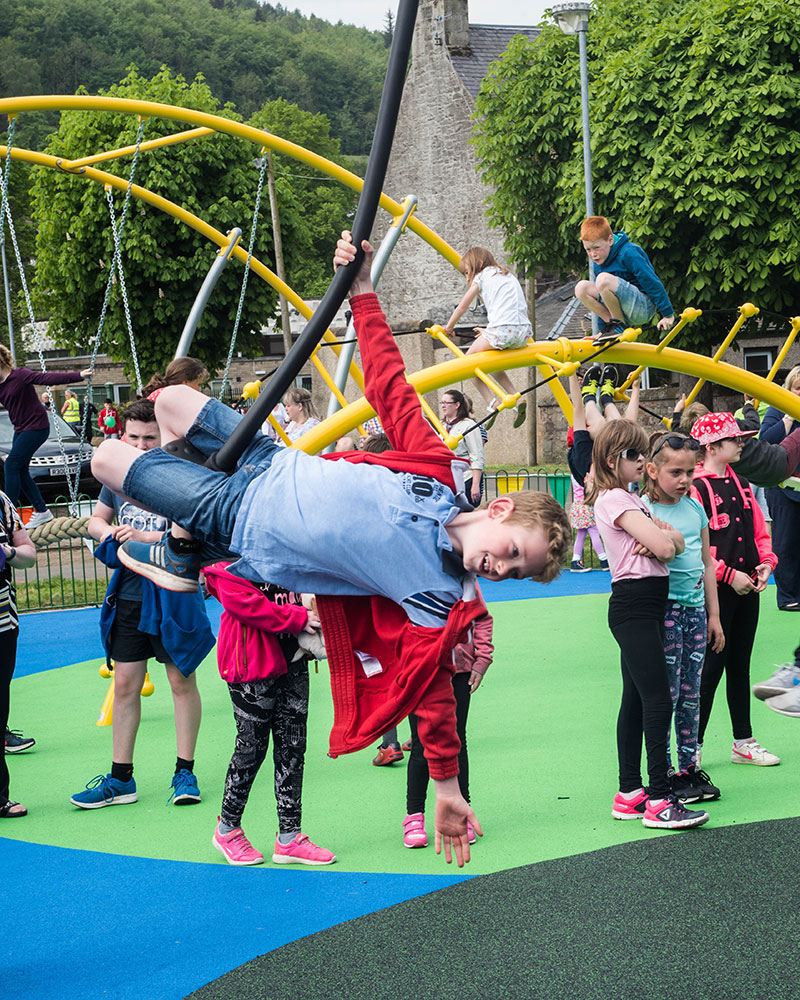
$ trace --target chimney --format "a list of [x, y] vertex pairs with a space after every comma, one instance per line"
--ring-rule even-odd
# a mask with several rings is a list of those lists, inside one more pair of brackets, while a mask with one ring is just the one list
[[445, 43], [450, 53], [458, 55], [470, 55], [469, 10], [468, 0], [443, 0], [443, 31]]

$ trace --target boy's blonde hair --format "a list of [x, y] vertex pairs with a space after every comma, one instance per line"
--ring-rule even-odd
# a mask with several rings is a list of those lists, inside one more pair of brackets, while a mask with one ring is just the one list
[[[795, 365], [789, 372], [784, 380], [783, 387], [788, 390], [791, 391], [796, 384], [800, 381], [800, 365]], [[2, 360], [1, 355], [0, 360]]]
[[613, 231], [606, 217], [600, 216], [592, 216], [586, 218], [581, 226], [580, 235], [580, 240], [589, 242], [600, 239], [607, 239], [613, 235]]
[[541, 572], [530, 577], [537, 582], [548, 583], [554, 579], [562, 570], [567, 552], [572, 543], [572, 534], [569, 520], [562, 506], [550, 494], [528, 490], [506, 493], [507, 498], [513, 501], [514, 507], [505, 520], [506, 524], [516, 523], [528, 529], [541, 528], [547, 541], [547, 551], [546, 562]]
[[459, 263], [459, 269], [470, 284], [479, 273], [487, 267], [496, 267], [503, 274], [509, 274], [509, 269], [499, 264], [493, 255], [488, 249], [481, 247], [473, 247], [463, 255]]
[[680, 422], [680, 430], [690, 433], [692, 427], [696, 421], [710, 412], [707, 406], [700, 402], [694, 401], [688, 406], [683, 411]]
[[630, 448], [636, 448], [643, 455], [647, 455], [649, 444], [647, 435], [642, 427], [625, 418], [607, 422], [600, 431], [594, 441], [592, 453], [593, 475], [593, 484], [586, 490], [585, 502], [591, 504], [595, 502], [601, 490], [610, 490], [621, 486], [616, 465], [613, 470], [607, 463], [610, 458], [617, 460], [621, 453]]

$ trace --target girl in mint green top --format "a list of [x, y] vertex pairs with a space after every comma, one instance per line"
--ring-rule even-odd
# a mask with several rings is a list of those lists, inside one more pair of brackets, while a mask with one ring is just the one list
[[[697, 457], [697, 442], [684, 434], [660, 434], [653, 440], [645, 470], [644, 500], [654, 517], [680, 531], [685, 539], [685, 549], [669, 563], [669, 591], [665, 622], [665, 654], [673, 704], [677, 759], [672, 788], [680, 801], [690, 803], [717, 798], [720, 793], [706, 773], [699, 769], [698, 738], [701, 672], [708, 643], [718, 652], [725, 644], [720, 622], [716, 578], [710, 551], [708, 520], [702, 505], [689, 496]], [[668, 749], [668, 764], [673, 766]]]

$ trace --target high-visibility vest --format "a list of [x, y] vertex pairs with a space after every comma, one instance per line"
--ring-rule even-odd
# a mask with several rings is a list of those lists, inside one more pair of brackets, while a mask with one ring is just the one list
[[80, 420], [80, 408], [78, 398], [73, 397], [68, 400], [67, 406], [63, 414], [64, 419], [69, 423], [78, 423]]

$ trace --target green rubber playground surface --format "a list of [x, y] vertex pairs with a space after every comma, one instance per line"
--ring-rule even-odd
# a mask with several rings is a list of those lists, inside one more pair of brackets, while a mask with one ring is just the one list
[[[607, 596], [592, 595], [494, 603], [497, 641], [494, 664], [472, 702], [468, 727], [472, 801], [485, 832], [466, 871], [478, 875], [641, 840], [674, 836], [611, 820], [610, 809], [616, 786], [615, 724], [620, 688], [617, 648], [606, 626]], [[4, 823], [3, 836], [44, 844], [145, 857], [226, 864], [210, 843], [235, 732], [230, 704], [212, 653], [197, 674], [205, 708], [195, 766], [204, 802], [187, 808], [167, 805], [175, 757], [171, 699], [163, 669], [154, 665], [155, 694], [144, 702], [135, 760], [139, 803], [90, 811], [75, 809], [68, 799], [97, 774], [111, 769], [111, 728], [95, 726], [108, 683], [98, 675], [99, 660], [18, 678], [14, 683], [12, 726], [40, 738], [34, 751], [11, 758], [13, 794], [31, 810], [23, 824]], [[337, 871], [443, 873], [445, 863], [433, 853], [433, 786], [427, 810], [431, 847], [411, 852], [402, 846], [401, 824], [405, 811], [405, 763], [383, 768], [372, 767], [374, 748], [332, 761], [326, 755], [332, 701], [324, 663], [312, 678], [304, 799], [304, 832], [338, 855]], [[800, 725], [753, 701], [754, 736], [784, 760], [782, 766], [762, 769], [729, 763], [730, 729], [723, 691], [719, 691], [707, 736], [703, 765], [723, 792], [721, 800], [708, 806], [712, 818], [705, 829], [798, 815], [797, 770], [800, 765]], [[771, 587], [764, 596], [752, 667], [753, 681], [765, 678], [796, 647], [800, 617], [777, 612]], [[270, 756], [252, 792], [243, 825], [254, 846], [268, 853], [276, 827]]]

